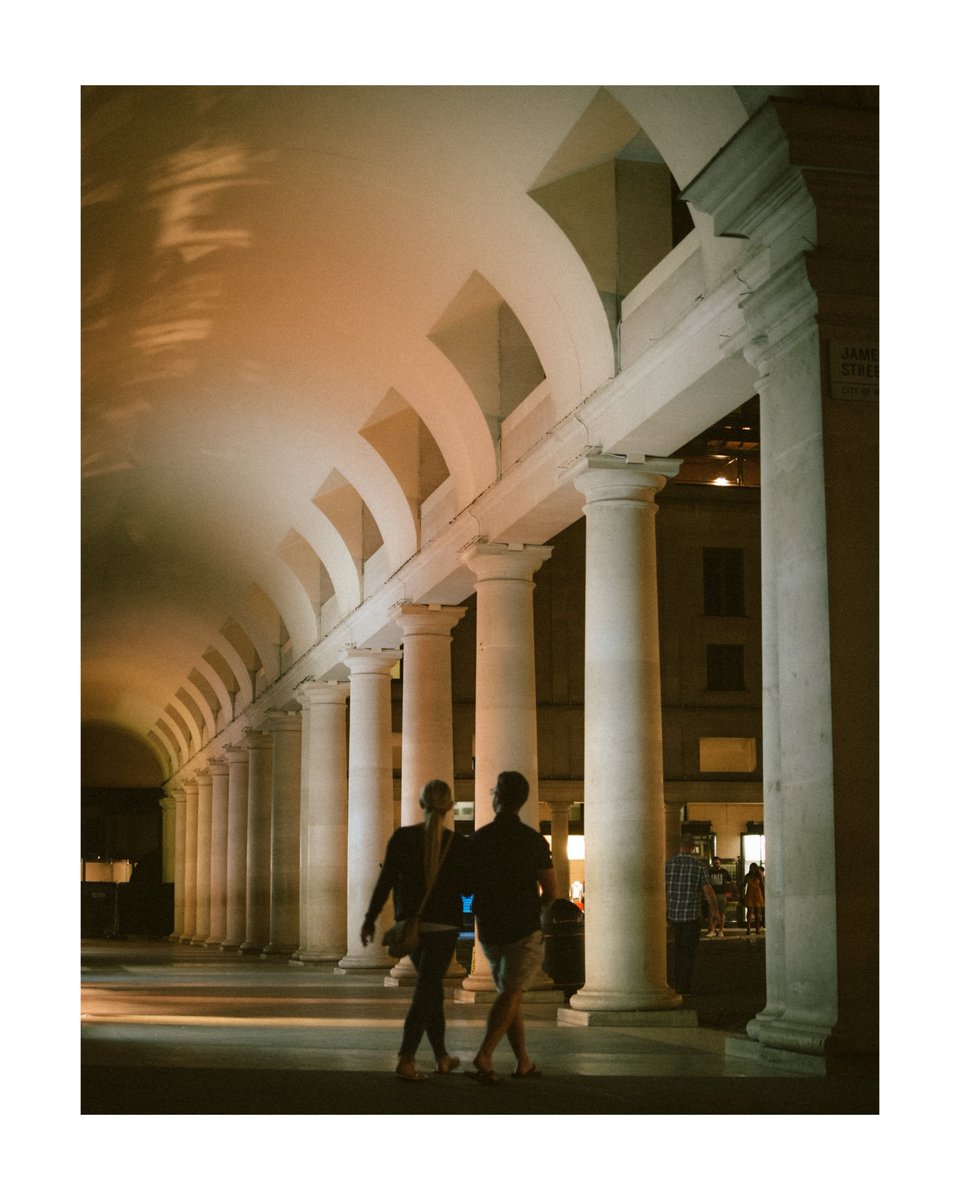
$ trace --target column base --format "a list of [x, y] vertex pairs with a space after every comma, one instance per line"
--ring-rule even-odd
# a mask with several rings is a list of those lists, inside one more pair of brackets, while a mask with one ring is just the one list
[[593, 990], [583, 987], [571, 997], [570, 1006], [574, 1011], [591, 1012], [614, 1011], [618, 1012], [643, 1011], [665, 1011], [679, 1009], [683, 1003], [683, 996], [668, 987], [652, 987], [646, 991], [617, 992], [601, 990]]
[[388, 969], [395, 964], [394, 960], [387, 958], [379, 959], [368, 956], [352, 955], [347, 955], [339, 960], [338, 964], [334, 969], [334, 974], [370, 974], [377, 973], [382, 974]]
[[597, 1027], [604, 1026], [657, 1027], [698, 1027], [697, 1013], [692, 1009], [652, 1010], [614, 1010], [610, 1009], [583, 1011], [561, 1006], [557, 1012], [557, 1026]]
[[256, 956], [260, 955], [263, 949], [262, 945], [245, 942], [239, 947], [238, 954], [245, 956]]
[[197, 946], [204, 947], [207, 943], [207, 938], [205, 934], [204, 936], [200, 937], [195, 937], [190, 940], [190, 944]]
[[290, 965], [301, 966], [318, 966], [334, 962], [339, 962], [343, 956], [343, 951], [330, 953], [316, 952], [300, 952], [290, 960]]
[[264, 959], [289, 958], [296, 952], [297, 947], [292, 945], [288, 946], [279, 946], [274, 944], [270, 944], [261, 950], [260, 957]]
[[827, 1065], [825, 1057], [766, 1046], [745, 1036], [727, 1036], [725, 1043], [725, 1054], [727, 1058], [745, 1059], [757, 1064], [775, 1066], [801, 1074], [816, 1077], [825, 1077], [827, 1073]]
[[204, 943], [205, 947], [212, 949], [222, 949], [223, 945], [222, 940], [214, 938], [208, 938]]
[[237, 953], [241, 952], [241, 947], [240, 943], [232, 942], [222, 942], [220, 946], [221, 951], [225, 953]]

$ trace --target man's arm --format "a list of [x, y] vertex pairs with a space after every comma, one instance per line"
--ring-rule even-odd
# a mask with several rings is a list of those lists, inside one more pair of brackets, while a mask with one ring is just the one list
[[702, 889], [705, 897], [707, 899], [712, 916], [719, 917], [719, 912], [716, 897], [713, 887], [708, 883], [703, 885]]
[[541, 912], [545, 912], [557, 897], [557, 887], [554, 867], [538, 871], [538, 881], [541, 892]]

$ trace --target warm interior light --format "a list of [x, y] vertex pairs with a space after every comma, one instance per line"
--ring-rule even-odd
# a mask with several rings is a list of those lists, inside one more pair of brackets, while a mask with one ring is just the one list
[[[585, 860], [585, 840], [584, 835], [568, 835], [567, 840], [567, 854], [568, 860], [575, 861], [581, 861]], [[552, 846], [552, 835], [546, 835], [547, 842]]]
[[712, 481], [714, 485], [719, 486], [731, 486], [731, 481], [721, 475]]

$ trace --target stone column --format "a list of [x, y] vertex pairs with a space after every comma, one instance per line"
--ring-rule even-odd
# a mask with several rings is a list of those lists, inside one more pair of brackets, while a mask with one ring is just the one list
[[[475, 764], [475, 829], [493, 820], [492, 793], [499, 772], [512, 769], [524, 774], [530, 785], [530, 795], [520, 811], [521, 820], [539, 831], [539, 802], [533, 612], [533, 574], [552, 554], [552, 547], [482, 543], [469, 548], [463, 559], [476, 576], [477, 626]], [[462, 1000], [494, 990], [489, 964], [476, 943], [470, 975], [464, 982]]]
[[[403, 654], [403, 720], [401, 750], [401, 825], [416, 824], [424, 819], [418, 798], [423, 784], [434, 778], [444, 779], [453, 790], [453, 739], [450, 632], [466, 612], [466, 608], [411, 604], [401, 606], [391, 614], [401, 630]], [[416, 972], [410, 958], [405, 958], [392, 968], [385, 982], [388, 986], [415, 982]], [[463, 977], [466, 972], [453, 955], [446, 977], [451, 981]], [[452, 809], [444, 821], [451, 830], [454, 826]]]
[[[663, 765], [654, 496], [680, 468], [677, 460], [651, 460], [635, 465], [613, 457], [596, 456], [582, 462], [573, 480], [586, 499], [585, 700], [584, 820], [590, 882], [585, 918], [586, 982], [559, 1018], [569, 1024], [647, 1023], [644, 1012], [679, 1008], [683, 1000], [666, 983]], [[678, 1014], [678, 1018], [695, 1023], [695, 1013]]]
[[751, 295], [749, 309], [752, 320], [765, 324], [790, 295], [791, 326], [788, 338], [754, 344], [749, 353], [760, 369], [762, 476], [761, 524], [763, 632], [764, 825], [766, 848], [766, 944], [767, 1002], [764, 1010], [746, 1027], [749, 1035], [772, 1053], [820, 1056], [837, 1018], [836, 898], [832, 702], [833, 653], [831, 648], [818, 335], [814, 300], [803, 266], [799, 262]]
[[[392, 734], [390, 683], [392, 670], [401, 657], [400, 650], [355, 649], [348, 653], [345, 662], [351, 673], [350, 696], [348, 800], [348, 870], [347, 951], [335, 969], [336, 974], [351, 971], [383, 971], [393, 965], [393, 960], [386, 954], [377, 937], [364, 948], [360, 941], [361, 926], [383, 860], [386, 844], [393, 831]], [[391, 916], [389, 907], [378, 923], [378, 936]]]
[[874, 1071], [879, 1047], [879, 952], [876, 916], [876, 864], [879, 852], [878, 677], [879, 282], [877, 273], [879, 138], [877, 111], [827, 107], [771, 98], [687, 188], [683, 197], [712, 218], [716, 235], [743, 241], [736, 276], [745, 332], [726, 347], [758, 368], [761, 415], [764, 684], [764, 820], [767, 860], [767, 1007], [747, 1028], [763, 1060], [785, 1061], [809, 1071], [846, 1070], [859, 1060]]
[[557, 883], [557, 898], [570, 899], [570, 871], [568, 851], [569, 823], [569, 812], [572, 802], [568, 799], [552, 799], [548, 802], [551, 815], [551, 849]]
[[184, 795], [184, 862], [183, 885], [183, 917], [181, 942], [186, 943], [192, 942], [196, 926], [197, 849], [198, 787], [197, 781], [192, 778], [184, 781], [182, 787]]
[[220, 948], [226, 936], [226, 887], [228, 815], [228, 763], [220, 757], [210, 760], [210, 771], [212, 788], [211, 809], [210, 931], [205, 945]]
[[197, 811], [197, 875], [196, 898], [196, 925], [192, 941], [194, 945], [205, 945], [210, 929], [210, 886], [212, 807], [212, 781], [208, 768], [203, 768], [196, 773], [198, 788]]
[[245, 939], [246, 908], [246, 869], [249, 779], [249, 752], [244, 746], [229, 745], [224, 748], [228, 767], [228, 807], [225, 934], [222, 944], [223, 951], [238, 951]]
[[310, 681], [296, 692], [302, 708], [300, 859], [300, 945], [294, 961], [306, 964], [341, 960], [347, 949], [348, 789], [346, 703], [350, 691], [348, 683]]
[[271, 817], [270, 932], [268, 945], [263, 950], [262, 957], [290, 957], [299, 947], [299, 913], [300, 895], [299, 872], [301, 723], [300, 711], [274, 711], [269, 712], [268, 728], [273, 733], [273, 793]]
[[162, 811], [162, 883], [175, 883], [176, 843], [176, 800], [172, 790], [159, 801]]
[[665, 798], [664, 806], [665, 814], [665, 858], [671, 858], [680, 852], [680, 840], [682, 831], [683, 813], [685, 805], [683, 800], [677, 800], [670, 798]]
[[245, 936], [240, 951], [245, 954], [259, 954], [268, 943], [270, 934], [270, 831], [271, 825], [273, 737], [269, 732], [246, 729], [243, 734], [248, 754], [248, 812], [246, 862], [246, 905]]
[[184, 913], [185, 858], [186, 818], [186, 796], [183, 787], [172, 788], [175, 805], [175, 855], [174, 878], [174, 928], [170, 936], [170, 941], [181, 941], [183, 936]]

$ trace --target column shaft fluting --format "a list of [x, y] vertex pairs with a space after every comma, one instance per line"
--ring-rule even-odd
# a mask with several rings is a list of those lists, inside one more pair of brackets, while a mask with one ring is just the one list
[[301, 712], [275, 712], [269, 714], [268, 727], [273, 736], [273, 795], [271, 815], [270, 936], [262, 956], [292, 956], [299, 946], [299, 876], [301, 721]]
[[338, 961], [347, 951], [348, 803], [346, 702], [349, 694], [349, 684], [311, 681], [300, 688], [297, 694], [302, 706], [300, 865], [300, 946], [295, 959], [303, 963]]
[[246, 869], [249, 779], [249, 752], [244, 746], [228, 745], [224, 750], [229, 767], [225, 933], [222, 949], [238, 951], [245, 938], [246, 906]]
[[270, 925], [270, 838], [272, 795], [272, 769], [273, 739], [271, 733], [247, 729], [243, 735], [249, 756], [246, 879], [246, 907], [245, 936], [241, 948], [242, 953], [260, 953], [269, 941]]
[[184, 833], [183, 917], [181, 941], [187, 943], [192, 941], [196, 927], [197, 848], [198, 798], [198, 783], [194, 778], [183, 782], [185, 827]]
[[679, 468], [678, 462], [660, 460], [638, 465], [600, 458], [589, 460], [574, 481], [586, 498], [585, 702], [584, 825], [590, 884], [586, 913], [586, 983], [571, 1000], [571, 1008], [584, 1011], [665, 1009], [679, 1006], [682, 1000], [666, 983], [663, 772], [654, 495]]
[[226, 924], [226, 887], [228, 808], [228, 779], [229, 767], [224, 759], [212, 759], [209, 766], [212, 786], [211, 799], [211, 860], [210, 883], [210, 929], [206, 945], [220, 947], [224, 941]]
[[392, 767], [391, 671], [401, 656], [401, 652], [358, 649], [347, 655], [345, 662], [351, 673], [350, 694], [348, 799], [348, 874], [347, 951], [338, 966], [337, 971], [383, 970], [393, 963], [376, 938], [363, 948], [359, 936], [368, 903], [377, 879], [386, 844], [394, 829]]
[[196, 945], [204, 945], [209, 935], [210, 927], [210, 883], [211, 861], [212, 793], [212, 782], [208, 767], [197, 771], [198, 792], [197, 811], [197, 876], [196, 899], [196, 925], [192, 941]]

